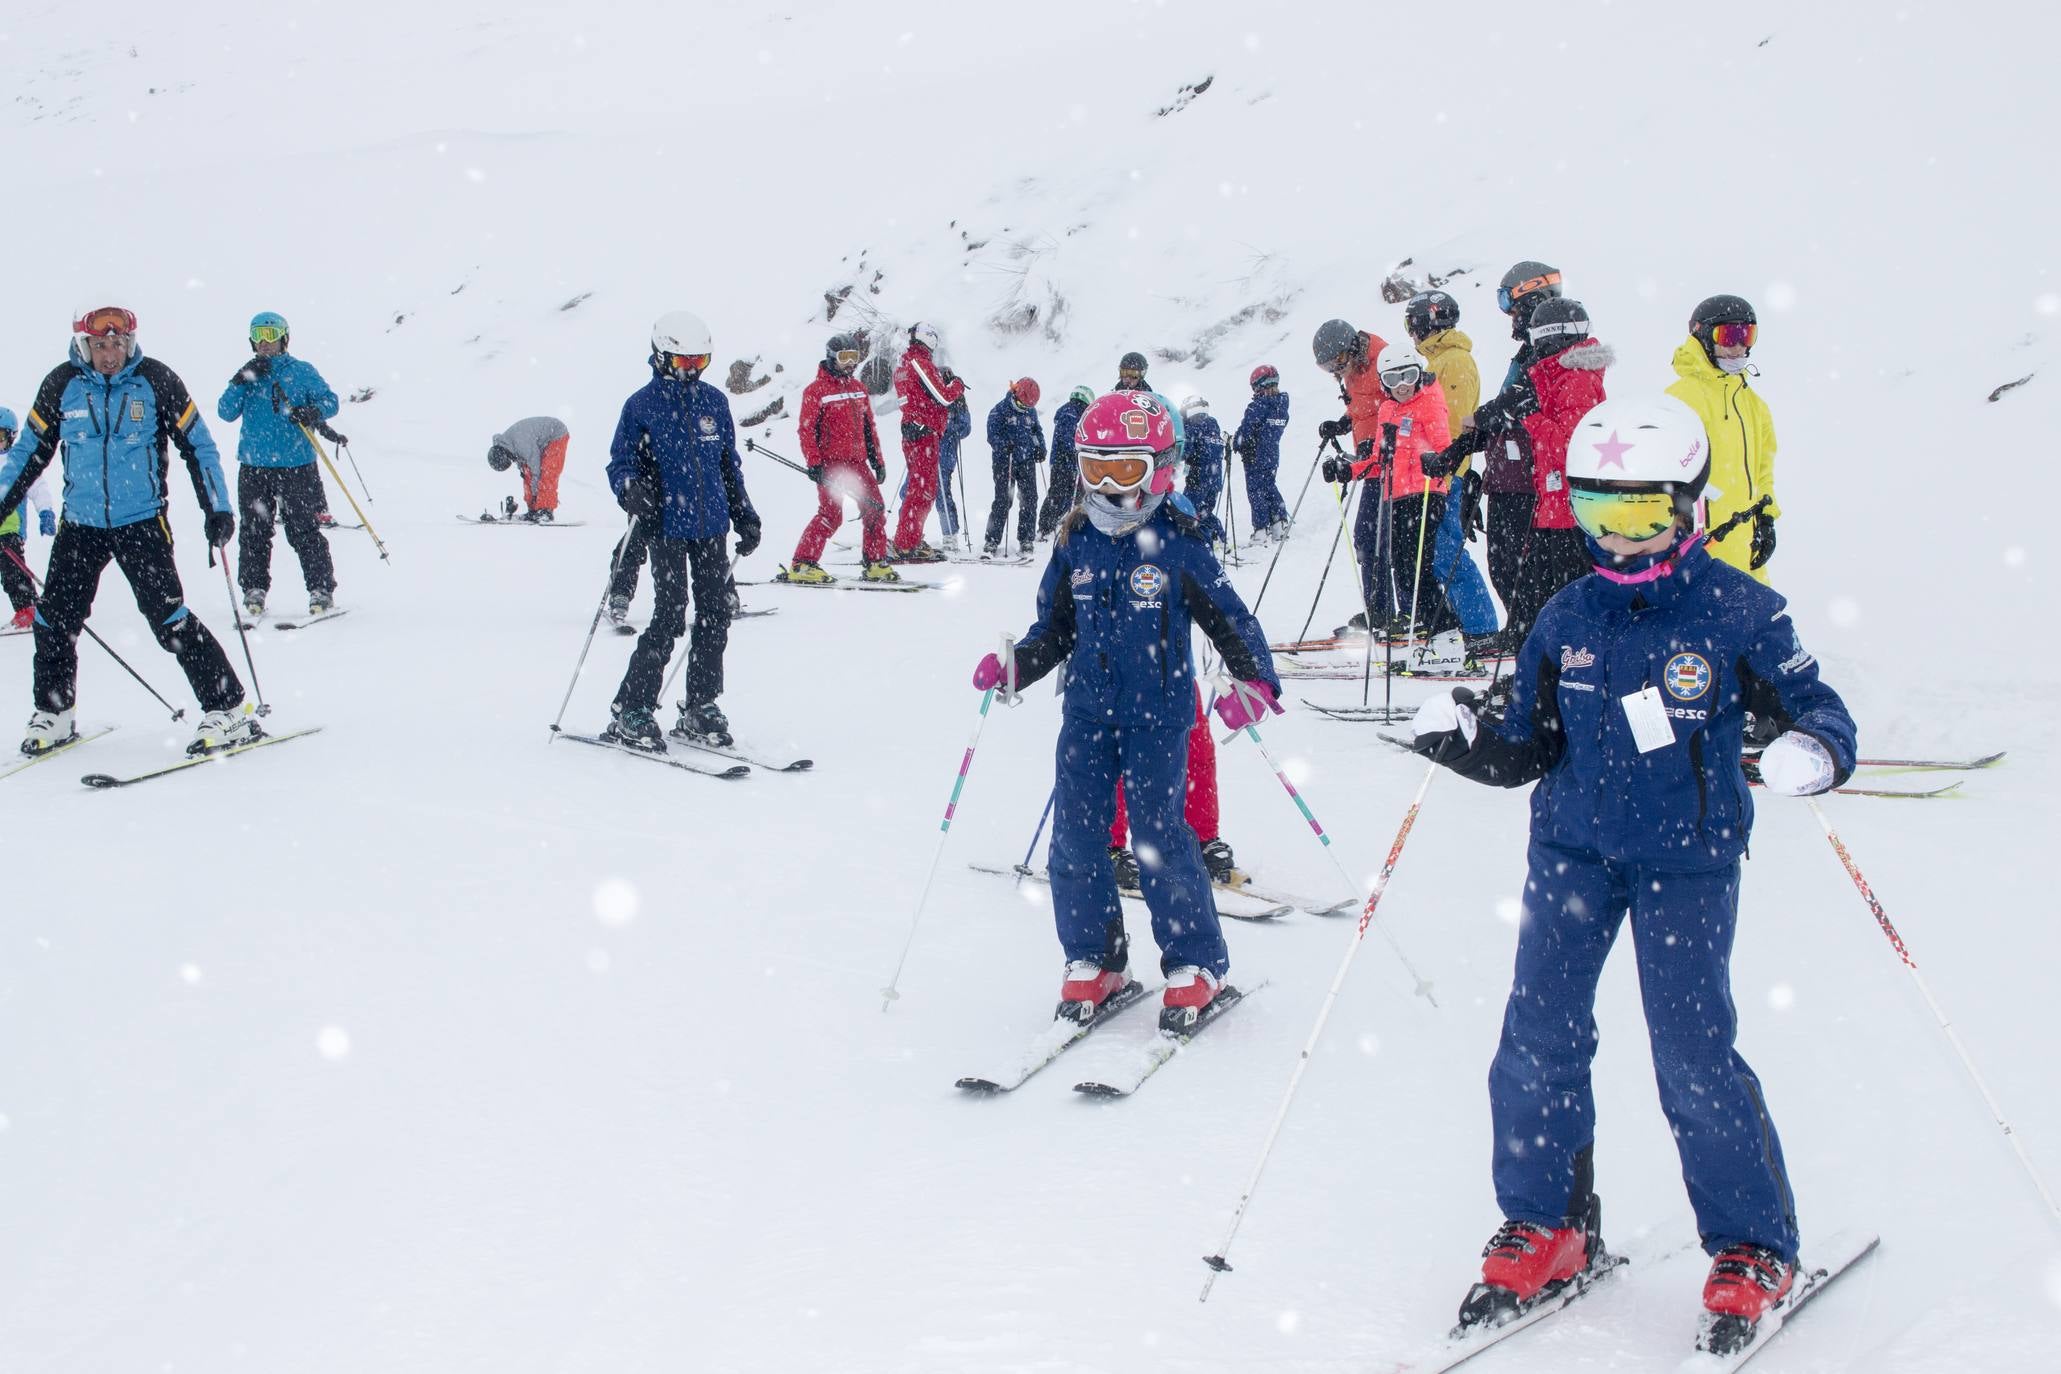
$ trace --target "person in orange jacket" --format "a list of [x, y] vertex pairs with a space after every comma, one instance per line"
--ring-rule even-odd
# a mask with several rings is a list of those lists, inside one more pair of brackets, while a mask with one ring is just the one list
[[1355, 529], [1364, 604], [1374, 626], [1385, 633], [1451, 618], [1434, 570], [1436, 529], [1444, 515], [1447, 481], [1424, 474], [1422, 457], [1444, 449], [1450, 438], [1448, 412], [1442, 388], [1421, 355], [1407, 343], [1385, 346], [1373, 367], [1382, 393], [1374, 419], [1376, 438], [1371, 457], [1326, 461], [1326, 480], [1361, 480], [1379, 485], [1362, 493]]

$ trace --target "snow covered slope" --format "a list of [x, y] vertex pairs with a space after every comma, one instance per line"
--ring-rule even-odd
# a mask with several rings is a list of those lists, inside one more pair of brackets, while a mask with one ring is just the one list
[[[0, 949], [0, 1364], [25, 1370], [1355, 1370], [1380, 1367], [1447, 1322], [1493, 1223], [1483, 1082], [1508, 979], [1525, 803], [1440, 778], [1383, 907], [1442, 1002], [1425, 1006], [1381, 947], [1365, 951], [1212, 1301], [1192, 1300], [1350, 928], [1312, 916], [1231, 930], [1235, 977], [1272, 984], [1128, 1103], [1075, 1100], [1096, 1045], [1009, 1100], [960, 1101], [950, 1083], [1011, 1053], [1048, 1015], [1059, 963], [1043, 894], [964, 867], [1021, 858], [1049, 786], [1057, 703], [1043, 690], [988, 723], [895, 1009], [879, 1012], [975, 709], [971, 662], [1029, 619], [1033, 571], [964, 570], [944, 593], [863, 599], [749, 586], [724, 701], [741, 736], [814, 755], [814, 774], [714, 783], [546, 740], [620, 529], [599, 466], [655, 314], [691, 307], [764, 385], [733, 404], [796, 403], [842, 286], [854, 315], [936, 320], [984, 406], [1011, 376], [1104, 387], [1127, 347], [1234, 419], [1254, 363], [1277, 364], [1296, 405], [1283, 476], [1291, 500], [1330, 404], [1306, 340], [1332, 314], [1396, 335], [1378, 285], [1395, 265], [1447, 274], [1489, 375], [1509, 352], [1489, 296], [1512, 259], [1557, 261], [1619, 355], [1612, 391], [1659, 385], [1694, 300], [1735, 289], [1763, 306], [1762, 385], [1782, 436], [1780, 585], [1875, 752], [2013, 752], [1951, 804], [1834, 800], [1828, 808], [2043, 1169], [2061, 1177], [2047, 970], [2057, 951], [2040, 864], [2057, 826], [2051, 434], [2061, 425], [2053, 189], [2023, 162], [2060, 113], [2045, 66], [2057, 21], [2031, 6], [1417, 7], [1190, 4], [545, 6], [47, 4], [0, 20], [0, 153], [14, 173], [0, 400], [23, 409], [80, 301], [118, 293], [206, 405], [241, 358], [247, 316], [277, 308], [346, 405], [391, 568], [355, 533], [334, 536], [347, 619], [253, 644], [277, 725], [326, 724], [316, 738], [128, 793], [88, 794], [77, 774], [147, 768], [186, 737], [90, 645], [82, 647], [82, 716], [120, 732], [0, 785], [16, 866]], [[1760, 1359], [1765, 1370], [2038, 1370], [2061, 1335], [2061, 1249], [1810, 817], [1770, 801], [1749, 864], [1735, 989], [1812, 1235], [1873, 1225], [1883, 1251]], [[1604, 981], [1599, 1166], [1613, 1234], [1656, 1255], [1692, 1238], [1626, 967]], [[1267, 731], [1358, 880], [1378, 866], [1421, 771], [1367, 731], [1295, 710]], [[1687, 1347], [1702, 1264], [1674, 1257], [1482, 1368], [1652, 1369]], [[1264, 766], [1242, 742], [1223, 751], [1226, 835], [1262, 881], [1326, 896], [1343, 885]], [[453, 520], [513, 489], [481, 461], [491, 432], [541, 410], [573, 426], [563, 532], [470, 529]], [[1262, 610], [1281, 637], [1309, 613], [1333, 518], [1314, 493]], [[814, 505], [798, 477], [749, 459], [767, 541], [739, 576], [768, 577]], [[110, 581], [94, 625], [167, 692], [179, 678]], [[229, 599], [174, 488], [189, 597], [220, 633]], [[597, 641], [567, 722], [598, 726], [627, 652]], [[28, 641], [0, 640], [0, 679], [27, 715]], [[1318, 624], [1353, 608], [1335, 572]], [[791, 418], [751, 432], [792, 455]], [[274, 600], [299, 590], [282, 547]]]

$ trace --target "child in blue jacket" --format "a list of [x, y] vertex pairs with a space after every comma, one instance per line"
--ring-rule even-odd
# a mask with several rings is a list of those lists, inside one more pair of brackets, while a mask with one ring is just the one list
[[1290, 514], [1277, 484], [1281, 441], [1290, 414], [1289, 396], [1280, 390], [1278, 369], [1264, 364], [1254, 369], [1249, 379], [1253, 395], [1232, 438], [1232, 450], [1245, 459], [1245, 471], [1252, 525], [1252, 544], [1287, 538]]
[[1223, 993], [1228, 957], [1198, 840], [1184, 818], [1188, 734], [1194, 722], [1196, 686], [1190, 643], [1193, 626], [1207, 634], [1241, 685], [1216, 703], [1225, 725], [1238, 729], [1277, 705], [1278, 685], [1265, 634], [1231, 585], [1172, 483], [1178, 444], [1164, 399], [1143, 391], [1105, 394], [1086, 409], [1076, 435], [1084, 502], [1062, 522], [1040, 585], [1037, 619], [1006, 666], [989, 653], [974, 671], [976, 687], [1023, 686], [1066, 664], [1064, 710], [1059, 742], [1050, 869], [1058, 933], [1068, 962], [1057, 1015], [1087, 1023], [1120, 993], [1118, 1006], [1141, 994], [1128, 975], [1128, 945], [1109, 848], [1118, 779], [1123, 780], [1147, 904], [1166, 977], [1161, 1027], [1177, 1034], [1197, 1026]]
[[1704, 1292], [1706, 1337], [1715, 1349], [1739, 1340], [1791, 1286], [1799, 1246], [1795, 1204], [1761, 1083], [1735, 1049], [1736, 1017], [1728, 980], [1744, 855], [1754, 815], [1741, 757], [1745, 714], [1777, 722], [1783, 733], [1761, 756], [1760, 773], [1769, 793], [1809, 796], [1840, 784], [1856, 764], [1856, 726], [1801, 641], [1778, 594], [1708, 555], [1698, 519], [1710, 448], [1701, 420], [1673, 397], [1604, 402], [1580, 419], [1566, 461], [1573, 509], [1595, 570], [1551, 598], [1523, 644], [1509, 707], [1500, 722], [1476, 716], [1464, 691], [1427, 701], [1414, 723], [1418, 751], [1472, 779], [1510, 788], [1534, 782], [1528, 871], [1513, 986], [1490, 1079], [1495, 1190], [1506, 1220], [1486, 1250], [1481, 1277], [1462, 1306], [1462, 1324], [1497, 1323], [1565, 1286], [1603, 1256], [1592, 1159], [1595, 1107], [1589, 1073], [1598, 1038], [1592, 1010], [1598, 979], [1619, 928], [1629, 916], [1657, 1082], [1711, 1269]]

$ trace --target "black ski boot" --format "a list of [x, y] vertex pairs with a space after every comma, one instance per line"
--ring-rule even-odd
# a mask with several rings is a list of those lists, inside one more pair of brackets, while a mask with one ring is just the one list
[[1109, 853], [1119, 890], [1131, 892], [1141, 891], [1141, 874], [1138, 861], [1132, 850], [1123, 846], [1110, 846]]
[[611, 742], [646, 752], [661, 754], [666, 752], [665, 741], [651, 710], [639, 707], [617, 707], [610, 723], [602, 732], [602, 738]]
[[1221, 886], [1234, 888], [1243, 885], [1249, 878], [1236, 868], [1232, 848], [1220, 837], [1208, 841], [1201, 846], [1202, 857], [1212, 883]]
[[712, 702], [695, 705], [681, 704], [679, 721], [670, 733], [672, 737], [691, 743], [704, 744], [722, 748], [731, 747], [734, 743], [725, 714]]

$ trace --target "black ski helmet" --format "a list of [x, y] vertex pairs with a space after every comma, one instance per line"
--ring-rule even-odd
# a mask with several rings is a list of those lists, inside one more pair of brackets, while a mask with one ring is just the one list
[[1757, 327], [1757, 316], [1751, 304], [1740, 296], [1721, 294], [1706, 298], [1693, 309], [1689, 322], [1690, 333], [1702, 346], [1708, 357], [1715, 361], [1712, 335], [1713, 327], [1722, 324], [1741, 324]]
[[[1541, 299], [1562, 297], [1562, 279], [1559, 269], [1535, 260], [1525, 260], [1515, 264], [1502, 276], [1497, 295], [1498, 306], [1506, 314], [1511, 314], [1518, 303], [1528, 297], [1543, 294]], [[1539, 302], [1534, 300], [1531, 308], [1535, 308]]]
[[825, 359], [836, 371], [840, 365], [840, 355], [847, 353], [855, 354], [851, 366], [854, 371], [864, 359], [866, 351], [857, 338], [849, 333], [841, 333], [831, 337], [827, 342], [825, 348]]
[[1527, 328], [1527, 336], [1535, 351], [1542, 357], [1558, 353], [1589, 337], [1591, 326], [1589, 315], [1582, 303], [1574, 299], [1557, 297], [1540, 302], [1531, 312]]
[[1421, 341], [1431, 335], [1455, 327], [1459, 318], [1459, 305], [1452, 296], [1440, 290], [1431, 290], [1412, 296], [1406, 304], [1405, 315], [1406, 329], [1413, 340]]
[[1317, 365], [1327, 371], [1333, 371], [1333, 365], [1341, 355], [1356, 351], [1360, 345], [1361, 334], [1355, 326], [1342, 319], [1330, 319], [1320, 326], [1313, 337], [1313, 351]]
[[1125, 372], [1136, 372], [1142, 378], [1148, 370], [1148, 361], [1142, 353], [1135, 351], [1125, 352], [1118, 364], [1119, 375]]

